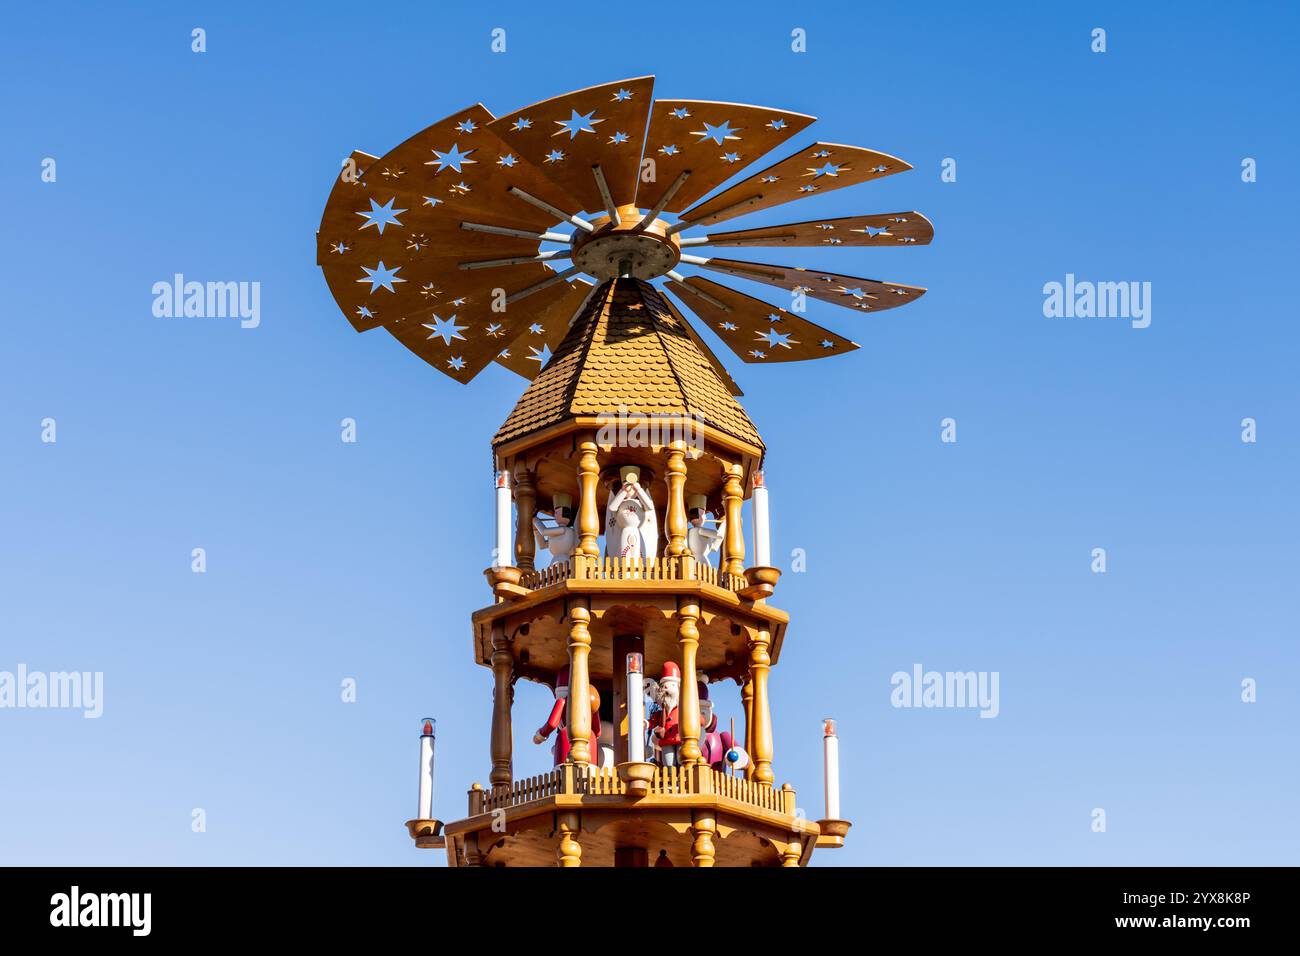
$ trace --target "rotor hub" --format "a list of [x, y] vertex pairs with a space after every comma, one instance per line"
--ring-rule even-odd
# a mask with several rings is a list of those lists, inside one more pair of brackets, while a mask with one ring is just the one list
[[669, 225], [660, 219], [653, 220], [643, 228], [638, 228], [644, 215], [635, 205], [619, 207], [620, 222], [616, 225], [606, 215], [592, 218], [593, 232], [575, 232], [572, 247], [572, 260], [575, 266], [602, 281], [626, 276], [644, 280], [654, 279], [673, 270], [680, 260], [680, 247], [676, 235], [669, 235]]

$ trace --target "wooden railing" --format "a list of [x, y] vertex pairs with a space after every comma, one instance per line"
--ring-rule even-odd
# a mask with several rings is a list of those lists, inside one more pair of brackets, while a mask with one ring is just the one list
[[745, 577], [685, 558], [670, 556], [661, 556], [651, 559], [611, 557], [558, 561], [541, 570], [522, 572], [519, 584], [533, 591], [565, 580], [636, 581], [674, 581], [691, 580], [700, 581], [734, 591], [741, 591], [749, 585]]
[[[613, 767], [580, 769], [576, 764], [565, 764], [547, 773], [531, 777], [488, 791], [477, 786], [469, 791], [469, 815], [473, 815], [522, 805], [560, 794], [584, 796], [624, 796], [627, 788]], [[794, 791], [787, 788], [778, 789], [701, 765], [692, 767], [656, 767], [649, 786], [650, 796], [695, 795], [713, 794], [768, 811], [790, 815], [794, 814]]]

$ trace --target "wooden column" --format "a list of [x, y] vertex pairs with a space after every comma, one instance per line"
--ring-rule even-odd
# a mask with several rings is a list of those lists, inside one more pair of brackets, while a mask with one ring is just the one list
[[577, 518], [578, 541], [574, 561], [575, 571], [579, 571], [578, 555], [582, 555], [582, 563], [594, 563], [599, 557], [598, 537], [601, 530], [601, 520], [596, 498], [599, 481], [599, 471], [597, 459], [597, 446], [594, 441], [583, 441], [580, 446], [578, 470], [579, 498]]
[[591, 640], [589, 630], [590, 615], [589, 599], [582, 597], [570, 597], [568, 610], [569, 626], [569, 669], [568, 731], [570, 738], [570, 751], [569, 760], [580, 765], [590, 764], [592, 756], [590, 686], [588, 667]]
[[513, 699], [513, 663], [512, 642], [506, 637], [503, 626], [498, 623], [492, 628], [492, 667], [494, 678], [494, 690], [490, 745], [492, 761], [490, 783], [493, 788], [504, 786], [508, 787], [513, 783], [511, 714]]
[[725, 465], [726, 476], [722, 492], [723, 508], [726, 520], [725, 549], [725, 559], [722, 563], [726, 571], [738, 575], [744, 574], [745, 549], [742, 521], [743, 487], [741, 479], [743, 468], [740, 464]]
[[781, 867], [798, 867], [800, 859], [802, 855], [802, 848], [798, 842], [793, 842], [787, 844], [781, 855]]
[[678, 599], [678, 638], [681, 651], [681, 698], [679, 708], [679, 719], [682, 741], [679, 752], [682, 764], [688, 767], [701, 762], [701, 752], [699, 744], [700, 728], [700, 711], [696, 670], [696, 654], [699, 642], [698, 622], [700, 614], [699, 605], [689, 598], [683, 597]]
[[685, 463], [685, 443], [679, 440], [671, 443], [668, 452], [666, 475], [668, 490], [667, 510], [665, 527], [668, 541], [667, 552], [670, 557], [677, 557], [687, 552], [687, 530], [688, 526], [685, 502], [685, 487], [687, 471]]
[[[752, 675], [747, 672], [741, 682], [741, 696], [744, 719], [744, 729], [743, 746], [747, 752], [752, 753], [753, 719], [753, 688]], [[744, 772], [746, 779], [751, 778], [753, 773], [753, 764], [752, 759]]]
[[517, 513], [517, 521], [515, 543], [516, 566], [523, 571], [531, 571], [535, 569], [535, 542], [532, 522], [536, 512], [536, 492], [532, 473], [521, 465], [516, 468], [514, 479], [514, 495]]
[[747, 726], [747, 744], [753, 767], [751, 779], [770, 786], [773, 782], [774, 776], [771, 766], [773, 755], [772, 730], [768, 694], [768, 678], [771, 661], [769, 654], [770, 633], [765, 627], [755, 630], [750, 642], [750, 667], [752, 688], [751, 719]]
[[692, 846], [692, 866], [697, 867], [713, 867], [715, 860], [715, 849], [713, 841], [713, 837], [716, 830], [716, 821], [711, 811], [705, 810], [694, 810], [692, 814], [692, 831], [694, 838]]
[[580, 830], [580, 818], [578, 813], [573, 811], [557, 813], [557, 829], [560, 835], [560, 839], [557, 849], [557, 862], [560, 867], [580, 867], [582, 851], [576, 837]]
[[466, 834], [463, 849], [463, 853], [467, 867], [483, 867], [485, 858], [480, 848], [478, 837], [478, 832]]

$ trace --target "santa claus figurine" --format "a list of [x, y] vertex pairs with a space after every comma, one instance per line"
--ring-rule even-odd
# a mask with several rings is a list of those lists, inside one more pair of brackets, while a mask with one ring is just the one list
[[[558, 766], [568, 760], [571, 748], [571, 742], [567, 724], [567, 706], [569, 694], [569, 671], [567, 667], [558, 672], [554, 692], [556, 700], [548, 719], [534, 735], [533, 742], [539, 745], [558, 730], [552, 749], [554, 765]], [[591, 762], [594, 767], [599, 758], [598, 742], [601, 733], [600, 714], [600, 696], [595, 687], [590, 686], [591, 723]]]
[[669, 661], [664, 664], [655, 697], [658, 709], [650, 719], [651, 734], [658, 761], [663, 766], [678, 766], [681, 740], [679, 717], [681, 683], [680, 668], [673, 662]]

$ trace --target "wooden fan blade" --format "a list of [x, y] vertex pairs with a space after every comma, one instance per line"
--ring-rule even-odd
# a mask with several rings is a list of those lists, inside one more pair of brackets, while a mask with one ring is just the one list
[[511, 112], [490, 124], [493, 132], [580, 203], [580, 208], [591, 213], [607, 208], [592, 169], [598, 164], [615, 205], [631, 204], [635, 196], [647, 121], [652, 103], [654, 76], [642, 76], [567, 93]]
[[671, 313], [686, 331], [696, 346], [710, 363], [723, 383], [734, 397], [743, 397], [744, 393], [721, 361], [700, 335], [692, 323], [687, 320], [668, 297], [661, 296], [662, 300]]
[[792, 291], [802, 291], [814, 298], [848, 308], [866, 312], [881, 311], [910, 303], [925, 293], [926, 288], [800, 268], [723, 259], [712, 258], [690, 261], [702, 268], [783, 288]]
[[744, 362], [759, 364], [809, 360], [856, 350], [857, 344], [798, 315], [704, 278], [693, 276], [683, 282], [671, 281], [665, 284], [686, 305]]
[[[674, 190], [664, 208], [671, 212], [680, 211], [814, 122], [813, 116], [752, 105], [696, 100], [656, 100], [652, 109], [643, 162], [653, 161], [653, 180], [640, 182], [635, 203], [645, 209], [656, 208], [670, 190]], [[684, 173], [690, 173], [679, 185], [678, 178]]]
[[751, 212], [901, 172], [913, 167], [896, 157], [866, 148], [819, 142], [777, 163], [682, 213], [681, 219], [695, 225], [708, 225]]
[[563, 290], [561, 296], [548, 306], [535, 312], [512, 341], [508, 342], [496, 358], [496, 362], [527, 379], [532, 380], [544, 366], [567, 333], [572, 319], [583, 307], [596, 288], [593, 283], [580, 278], [570, 283], [562, 283]]
[[[508, 257], [536, 252], [537, 240], [492, 233], [463, 231], [462, 222], [541, 232], [554, 225], [555, 216], [507, 192], [513, 185], [569, 213], [581, 207], [486, 128], [494, 117], [479, 103], [431, 125], [377, 160], [362, 154], [335, 184], [323, 214], [318, 239], [318, 258], [334, 298], [352, 325], [361, 331], [418, 313], [427, 303], [423, 288], [458, 260]], [[393, 269], [395, 281], [378, 288], [357, 282], [372, 270], [383, 276]], [[467, 295], [463, 282], [483, 284], [489, 277], [440, 283]]]
[[914, 211], [813, 220], [804, 222], [707, 234], [706, 241], [690, 245], [713, 246], [899, 246], [928, 244], [933, 240], [934, 226], [924, 215]]
[[[539, 264], [511, 266], [500, 270], [497, 287], [472, 296], [459, 296], [449, 287], [435, 303], [396, 321], [385, 322], [383, 327], [409, 349], [433, 367], [459, 382], [467, 383], [500, 354], [503, 349], [527, 330], [535, 318], [572, 292], [567, 282], [558, 281], [499, 312], [500, 303], [511, 294], [537, 283], [555, 277], [555, 273]], [[457, 272], [461, 276], [476, 273]]]

